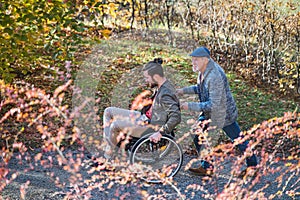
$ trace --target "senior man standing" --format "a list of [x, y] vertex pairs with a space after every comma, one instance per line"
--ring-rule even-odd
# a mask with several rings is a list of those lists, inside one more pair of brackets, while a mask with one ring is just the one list
[[[198, 94], [199, 98], [199, 102], [181, 102], [181, 108], [184, 110], [199, 112], [202, 119], [208, 120], [209, 118], [210, 121], [207, 139], [208, 139], [208, 144], [211, 148], [217, 145], [218, 140], [221, 128], [232, 141], [240, 137], [241, 130], [237, 122], [238, 112], [235, 101], [231, 92], [225, 72], [210, 56], [210, 52], [206, 47], [202, 46], [194, 50], [190, 55], [192, 58], [192, 67], [193, 71], [198, 73], [197, 84], [176, 90], [178, 94]], [[198, 175], [212, 175], [213, 164], [206, 160], [201, 160], [201, 165], [195, 168], [189, 168], [190, 171]], [[255, 167], [257, 164], [257, 158], [253, 153], [252, 156], [246, 158], [247, 169], [240, 174], [246, 174], [249, 167]], [[195, 135], [194, 141], [198, 154], [198, 156], [203, 149], [204, 145], [199, 144], [198, 135]], [[240, 151], [244, 152], [248, 146], [248, 140], [243, 143], [238, 145]]]

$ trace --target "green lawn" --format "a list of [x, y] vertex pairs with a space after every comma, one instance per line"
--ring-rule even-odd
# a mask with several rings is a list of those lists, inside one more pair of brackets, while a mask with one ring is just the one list
[[283, 116], [284, 112], [288, 112], [289, 111], [294, 112], [297, 108], [297, 103], [290, 100], [286, 100], [278, 98], [272, 94], [269, 94], [249, 85], [244, 81], [238, 78], [233, 74], [228, 74], [228, 78], [231, 86], [231, 89], [236, 100], [239, 111], [239, 116], [238, 120], [243, 130], [246, 130], [250, 128], [255, 124], [258, 124], [265, 120], [275, 117], [279, 117]]
[[[139, 74], [138, 69], [145, 63], [151, 60], [155, 57], [162, 57], [165, 62], [163, 65], [166, 67], [166, 75], [174, 84], [177, 88], [197, 83], [196, 82], [197, 74], [192, 72], [191, 67], [191, 61], [187, 53], [174, 48], [170, 48], [169, 46], [160, 44], [147, 43], [140, 41], [120, 40], [116, 43], [123, 48], [122, 53], [115, 55], [115, 60], [119, 60], [126, 59], [126, 62], [117, 67], [115, 72], [110, 71], [110, 79], [114, 79], [111, 74], [118, 73], [117, 71], [121, 68], [133, 68], [137, 67], [137, 70], [126, 71], [120, 72], [123, 74], [121, 79], [118, 75], [115, 79], [120, 79], [107, 82], [99, 82], [98, 88], [102, 90], [107, 87], [114, 91], [116, 90], [119, 98], [114, 100], [109, 94], [106, 94], [108, 99], [112, 99], [111, 103], [117, 106], [122, 102], [127, 103], [132, 94], [139, 85], [142, 84], [142, 76]], [[297, 103], [289, 100], [280, 99], [270, 93], [266, 93], [267, 89], [261, 90], [255, 87], [251, 86], [241, 78], [232, 73], [228, 72], [227, 75], [231, 88], [233, 94], [236, 100], [239, 111], [239, 116], [238, 121], [243, 131], [246, 130], [257, 124], [274, 117], [279, 117], [283, 116], [284, 112], [297, 110]], [[126, 97], [126, 100], [119, 101], [121, 97]], [[192, 101], [198, 101], [197, 96], [196, 95]], [[130, 58], [126, 57], [130, 52]], [[129, 49], [130, 45], [134, 49]], [[124, 86], [126, 86], [127, 90], [124, 90]], [[114, 44], [116, 41], [112, 41]], [[119, 91], [118, 88], [122, 88]]]

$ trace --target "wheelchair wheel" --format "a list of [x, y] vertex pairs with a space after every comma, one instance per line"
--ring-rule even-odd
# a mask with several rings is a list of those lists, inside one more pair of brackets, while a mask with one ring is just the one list
[[161, 139], [158, 143], [152, 143], [149, 138], [150, 134], [146, 136], [139, 139], [131, 149], [130, 157], [130, 161], [132, 164], [136, 163], [141, 164], [142, 168], [141, 173], [139, 174], [142, 179], [148, 182], [157, 183], [161, 182], [165, 177], [171, 177], [175, 176], [180, 169], [182, 165], [183, 159], [183, 154], [180, 145], [176, 143], [172, 136], [168, 135], [163, 135]]

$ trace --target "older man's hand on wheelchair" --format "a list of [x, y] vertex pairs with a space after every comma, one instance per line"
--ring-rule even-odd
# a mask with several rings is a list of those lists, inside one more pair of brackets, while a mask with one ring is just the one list
[[150, 141], [155, 143], [159, 142], [162, 136], [162, 135], [159, 131], [154, 133], [149, 137]]

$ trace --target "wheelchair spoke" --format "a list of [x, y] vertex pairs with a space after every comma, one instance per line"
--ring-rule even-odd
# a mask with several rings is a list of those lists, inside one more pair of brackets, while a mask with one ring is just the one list
[[[165, 177], [174, 176], [179, 170], [182, 164], [183, 157], [181, 147], [169, 136], [163, 136], [160, 142], [156, 143], [150, 142], [149, 138], [143, 138], [139, 141], [137, 143], [133, 148], [134, 148], [130, 155], [130, 159], [132, 163], [138, 163], [149, 167], [146, 168], [151, 170], [156, 172], [160, 174], [160, 176]], [[145, 180], [149, 182], [159, 182], [158, 177], [154, 178], [154, 177], [149, 178], [148, 176], [145, 176]]]

